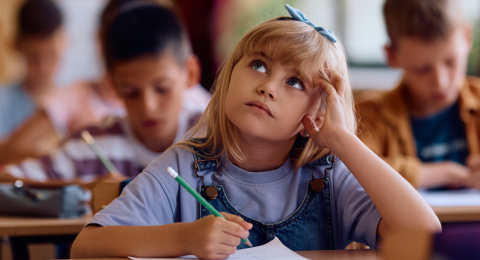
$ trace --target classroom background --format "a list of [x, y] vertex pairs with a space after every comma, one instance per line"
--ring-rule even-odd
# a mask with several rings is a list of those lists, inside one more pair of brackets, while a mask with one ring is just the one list
[[[305, 11], [306, 15], [316, 23], [328, 28], [341, 38], [344, 43], [350, 66], [351, 81], [353, 89], [391, 89], [398, 80], [400, 75], [399, 71], [388, 68], [385, 62], [383, 46], [388, 40], [381, 11], [383, 0], [264, 0], [260, 1], [250, 0], [173, 0], [174, 4], [180, 8], [182, 16], [186, 21], [195, 52], [202, 62], [202, 85], [208, 88], [213, 83], [215, 72], [245, 32], [254, 26], [274, 16], [287, 14], [282, 5], [289, 4]], [[56, 79], [58, 87], [64, 87], [78, 80], [96, 80], [102, 73], [102, 67], [96, 45], [96, 32], [98, 24], [98, 17], [106, 1], [102, 0], [56, 0], [63, 13], [68, 39], [68, 46]], [[22, 65], [11, 45], [15, 30], [14, 25], [16, 11], [22, 0], [1, 0], [0, 5], [0, 86], [14, 83], [21, 79]], [[474, 26], [474, 42], [469, 62], [469, 75], [480, 75], [480, 0], [461, 0], [465, 16]]]
[[[228, 56], [245, 33], [253, 27], [275, 16], [288, 15], [283, 5], [288, 4], [302, 10], [314, 22], [334, 32], [344, 44], [350, 68], [350, 78], [354, 91], [371, 90], [390, 90], [400, 81], [401, 71], [387, 67], [383, 49], [388, 40], [382, 13], [383, 0], [218, 0], [172, 0], [186, 24], [195, 54], [199, 57], [202, 67], [201, 85], [208, 89], [212, 86], [217, 72], [223, 62]], [[107, 2], [106, 0], [55, 0], [61, 10], [67, 35], [67, 46], [55, 81], [57, 88], [65, 88], [79, 81], [95, 81], [105, 75], [97, 40], [99, 16]], [[23, 0], [0, 0], [0, 88], [17, 83], [24, 77], [24, 66], [13, 45], [16, 30], [15, 23], [17, 11]], [[462, 4], [464, 14], [473, 27], [473, 45], [468, 64], [468, 74], [480, 76], [480, 0], [459, 0]], [[437, 214], [441, 215], [441, 222], [452, 222], [468, 220], [473, 217], [478, 218], [480, 210], [477, 206], [474, 212], [465, 207], [456, 211], [437, 209]], [[31, 258], [35, 260], [55, 258], [53, 245], [46, 246], [31, 247], [36, 256]], [[11, 259], [5, 249], [9, 241], [0, 235], [0, 259]], [[80, 228], [84, 225], [84, 219], [76, 224]], [[444, 202], [450, 198], [442, 198]]]

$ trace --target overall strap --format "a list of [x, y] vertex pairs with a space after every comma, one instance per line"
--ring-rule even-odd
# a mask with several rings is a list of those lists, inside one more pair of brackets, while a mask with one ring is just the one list
[[[194, 166], [199, 172], [208, 170], [209, 171], [219, 171], [220, 166], [219, 163], [219, 159], [207, 158], [210, 151], [211, 150], [205, 149], [200, 149], [196, 147], [192, 146], [191, 146], [195, 153], [193, 154], [194, 158]], [[197, 138], [193, 138], [192, 140], [197, 143], [201, 144], [206, 142], [206, 139]]]
[[334, 163], [335, 161], [335, 156], [330, 154], [326, 154], [317, 160], [309, 164], [309, 166], [313, 167], [316, 166], [330, 165]]

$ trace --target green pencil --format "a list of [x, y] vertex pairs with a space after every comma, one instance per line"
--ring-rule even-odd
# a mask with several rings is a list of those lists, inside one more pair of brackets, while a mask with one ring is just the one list
[[[181, 178], [178, 174], [173, 168], [167, 166], [166, 170], [169, 175], [173, 178], [191, 194], [208, 210], [215, 216], [224, 218], [225, 219], [226, 218], [222, 215], [210, 204], [197, 192]], [[252, 247], [252, 245], [248, 238], [246, 239], [241, 238], [241, 241], [247, 245], [251, 247]]]
[[95, 142], [93, 137], [88, 131], [84, 130], [81, 133], [82, 137], [87, 144], [88, 144], [90, 148], [103, 164], [109, 172], [110, 174], [114, 175], [114, 173], [119, 173], [119, 172], [113, 164], [102, 152], [98, 146]]

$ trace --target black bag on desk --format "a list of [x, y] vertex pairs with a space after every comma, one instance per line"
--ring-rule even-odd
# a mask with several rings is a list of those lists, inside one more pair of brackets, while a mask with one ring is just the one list
[[13, 184], [0, 184], [0, 214], [11, 214], [33, 216], [55, 217], [62, 218], [78, 217], [90, 212], [90, 208], [88, 204], [91, 197], [90, 192], [84, 190], [77, 185], [72, 185], [49, 189], [50, 188], [34, 188], [24, 186], [22, 182], [17, 181]]

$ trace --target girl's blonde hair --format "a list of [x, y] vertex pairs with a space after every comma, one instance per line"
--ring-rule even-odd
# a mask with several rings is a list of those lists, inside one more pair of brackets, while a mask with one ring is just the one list
[[[283, 64], [293, 65], [301, 71], [311, 71], [319, 74], [312, 73], [312, 79], [318, 75], [332, 84], [335, 71], [344, 77], [345, 85], [345, 100], [346, 106], [345, 117], [348, 130], [355, 135], [356, 129], [353, 101], [346, 60], [342, 45], [338, 41], [333, 43], [319, 33], [312, 27], [302, 22], [296, 21], [289, 17], [278, 17], [267, 21], [255, 27], [244, 36], [224, 64], [219, 75], [214, 84], [214, 90], [212, 98], [198, 122], [186, 136], [205, 138], [201, 143], [194, 139], [185, 140], [175, 145], [183, 147], [195, 153], [191, 146], [207, 151], [208, 158], [217, 158], [224, 154], [238, 161], [245, 161], [245, 157], [237, 141], [234, 137], [237, 130], [235, 126], [226, 116], [225, 103], [233, 69], [243, 56], [262, 52], [267, 54]], [[307, 143], [300, 146], [296, 144], [289, 155], [297, 169], [307, 163], [313, 162], [329, 152], [327, 148], [319, 148], [309, 139]]]

